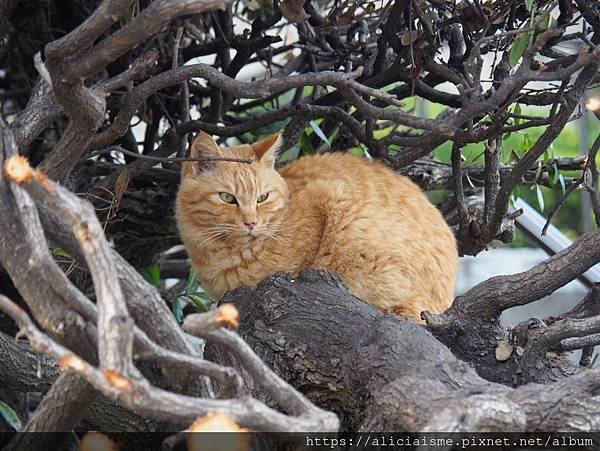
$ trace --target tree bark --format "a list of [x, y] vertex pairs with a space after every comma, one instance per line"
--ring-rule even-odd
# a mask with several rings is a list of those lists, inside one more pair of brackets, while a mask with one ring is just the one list
[[[481, 378], [473, 367], [457, 358], [423, 326], [404, 318], [379, 312], [348, 293], [343, 283], [337, 276], [324, 271], [308, 270], [296, 278], [284, 273], [269, 277], [255, 289], [244, 287], [227, 294], [222, 302], [233, 302], [240, 311], [240, 334], [266, 363], [285, 379], [319, 405], [338, 414], [344, 430], [390, 431], [462, 431], [495, 430], [499, 431], [582, 430], [600, 426], [598, 412], [596, 389], [597, 370], [590, 370], [545, 386], [530, 384], [515, 389]], [[572, 400], [563, 406], [556, 406], [556, 393], [561, 393], [561, 400]], [[494, 366], [499, 372], [505, 363], [496, 361]], [[213, 347], [208, 352], [213, 355], [218, 354]]]

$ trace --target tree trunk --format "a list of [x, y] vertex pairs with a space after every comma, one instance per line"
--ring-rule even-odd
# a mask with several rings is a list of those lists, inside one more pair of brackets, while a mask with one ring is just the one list
[[[468, 364], [458, 359], [422, 325], [401, 317], [382, 313], [348, 293], [343, 283], [336, 275], [323, 271], [308, 270], [295, 279], [286, 273], [266, 278], [256, 289], [244, 287], [227, 294], [222, 302], [233, 302], [241, 312], [239, 333], [266, 363], [291, 384], [320, 406], [339, 414], [343, 430], [402, 431], [584, 430], [588, 427], [600, 426], [591, 411], [598, 412], [595, 388], [596, 371], [587, 371], [547, 386], [527, 385], [516, 389], [485, 380]], [[556, 406], [556, 389], [572, 400], [579, 400], [580, 405]], [[583, 414], [587, 421], [580, 422], [573, 420]], [[211, 355], [221, 354], [213, 348], [208, 350]], [[505, 363], [496, 361], [498, 369]]]

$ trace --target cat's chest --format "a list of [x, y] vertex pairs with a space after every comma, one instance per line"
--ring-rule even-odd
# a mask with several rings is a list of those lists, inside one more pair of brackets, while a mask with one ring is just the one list
[[[209, 287], [213, 287], [211, 291], [218, 292], [223, 292], [244, 284], [252, 285], [261, 280], [271, 271], [270, 265], [265, 265], [264, 251], [263, 247], [247, 248], [233, 250], [229, 249], [222, 249], [207, 253], [200, 259], [195, 264], [198, 275], [203, 284]], [[272, 259], [266, 259], [273, 263]]]
[[223, 250], [213, 252], [194, 262], [195, 269], [201, 284], [215, 299], [220, 299], [226, 292], [243, 285], [254, 286], [272, 272], [277, 272], [274, 266], [278, 264], [271, 259], [266, 259], [257, 250], [247, 249], [240, 249], [235, 251]]
[[259, 264], [260, 254], [259, 249], [247, 248], [242, 249], [221, 249], [206, 253], [205, 257], [202, 258], [201, 265], [206, 270], [215, 273], [244, 270], [251, 268]]

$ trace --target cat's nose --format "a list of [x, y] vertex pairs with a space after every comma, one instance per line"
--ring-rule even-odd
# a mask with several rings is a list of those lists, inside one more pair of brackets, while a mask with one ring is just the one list
[[245, 221], [244, 224], [250, 231], [254, 229], [256, 227], [257, 223], [254, 221]]

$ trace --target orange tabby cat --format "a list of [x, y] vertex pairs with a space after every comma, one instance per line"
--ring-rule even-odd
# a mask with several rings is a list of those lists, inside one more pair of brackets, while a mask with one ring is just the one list
[[307, 268], [325, 268], [341, 275], [351, 293], [380, 309], [418, 319], [421, 311], [441, 312], [452, 303], [458, 260], [454, 236], [438, 211], [415, 184], [377, 162], [343, 153], [332, 153], [301, 158], [278, 171], [273, 168], [281, 137], [274, 135], [254, 144], [221, 149], [210, 135], [201, 132], [192, 145], [191, 155], [251, 159], [252, 164], [220, 161], [184, 163], [181, 184], [177, 198], [177, 217], [180, 234], [202, 286], [217, 300], [226, 292], [241, 285], [254, 286], [268, 275], [281, 271], [296, 274]]

